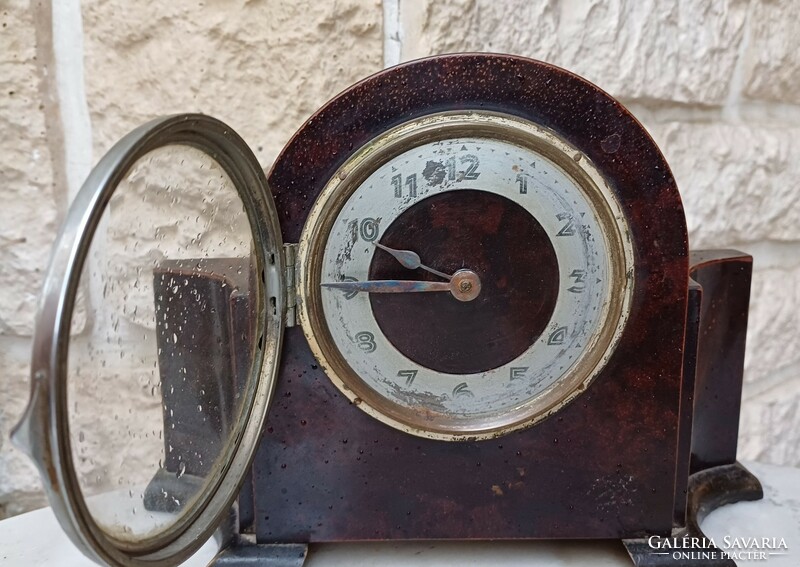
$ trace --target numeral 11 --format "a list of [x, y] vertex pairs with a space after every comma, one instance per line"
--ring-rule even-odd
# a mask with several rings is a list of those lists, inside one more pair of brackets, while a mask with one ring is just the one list
[[[405, 185], [409, 191], [409, 196], [413, 198], [417, 196], [417, 178], [416, 173], [406, 176]], [[397, 174], [393, 176], [391, 181], [394, 189], [394, 196], [401, 199], [403, 192], [402, 174]]]

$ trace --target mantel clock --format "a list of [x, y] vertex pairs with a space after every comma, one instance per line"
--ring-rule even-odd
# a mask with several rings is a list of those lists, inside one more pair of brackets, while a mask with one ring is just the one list
[[[136, 566], [173, 564], [191, 554], [222, 522], [229, 534], [218, 563], [237, 566], [259, 555], [285, 565], [301, 565], [308, 543], [380, 540], [622, 538], [637, 565], [654, 565], [669, 559], [648, 553], [645, 537], [699, 534], [698, 513], [726, 502], [761, 497], [758, 482], [735, 461], [751, 259], [735, 251], [689, 252], [684, 211], [670, 168], [648, 133], [618, 101], [582, 78], [545, 63], [506, 55], [458, 54], [420, 60], [383, 71], [345, 90], [313, 115], [290, 140], [266, 176], [246, 144], [226, 124], [199, 114], [156, 119], [123, 138], [97, 165], [70, 210], [54, 251], [37, 321], [30, 405], [14, 436], [41, 468], [53, 507], [72, 540], [95, 561]], [[114, 347], [134, 374], [150, 385], [159, 423], [131, 443], [154, 445], [157, 462], [138, 481], [124, 464], [118, 484], [82, 480], [92, 463], [76, 411], [110, 366]], [[134, 270], [119, 257], [123, 250], [142, 263]], [[211, 162], [187, 169], [191, 160]]]

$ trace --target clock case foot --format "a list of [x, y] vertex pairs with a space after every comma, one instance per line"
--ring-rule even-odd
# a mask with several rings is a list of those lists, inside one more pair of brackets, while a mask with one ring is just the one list
[[221, 567], [303, 567], [308, 551], [308, 544], [239, 544], [224, 549], [210, 562], [209, 566]]
[[688, 486], [688, 497], [685, 526], [674, 530], [670, 537], [627, 539], [622, 540], [633, 562], [636, 567], [678, 567], [684, 565], [711, 567], [736, 567], [736, 561], [726, 556], [702, 530], [699, 525], [707, 515], [721, 506], [742, 501], [753, 501], [763, 498], [763, 490], [757, 478], [741, 464], [737, 462], [732, 464], [713, 467], [690, 475]]

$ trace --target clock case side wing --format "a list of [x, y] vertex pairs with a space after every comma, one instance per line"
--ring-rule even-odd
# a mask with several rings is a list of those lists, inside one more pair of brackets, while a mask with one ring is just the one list
[[[735, 560], [723, 556], [721, 552], [703, 532], [700, 524], [706, 516], [718, 507], [741, 501], [751, 501], [763, 498], [763, 490], [758, 479], [737, 460], [738, 430], [743, 380], [744, 356], [752, 270], [752, 257], [735, 250], [697, 250], [690, 254], [690, 279], [681, 410], [678, 465], [676, 473], [674, 527], [670, 541], [679, 540], [683, 542], [681, 551], [707, 555], [714, 550], [719, 559], [703, 561], [704, 566], [735, 567]], [[654, 543], [645, 538], [623, 540], [634, 565], [645, 567], [676, 565], [673, 556], [654, 553]]]
[[[679, 457], [676, 485], [675, 521], [677, 526], [686, 525], [688, 487], [692, 484], [690, 478], [704, 473], [703, 478], [710, 478], [709, 472], [722, 467], [737, 466], [753, 479], [750, 485], [757, 486], [759, 482], [737, 462], [738, 433], [742, 391], [745, 349], [752, 270], [752, 257], [738, 250], [693, 250], [690, 255], [690, 292], [687, 319], [686, 350], [681, 415]], [[689, 511], [693, 496], [689, 494]]]
[[327, 181], [353, 152], [387, 129], [414, 118], [447, 110], [482, 109], [514, 115], [552, 129], [586, 155], [608, 178], [630, 224], [635, 256], [635, 288], [630, 319], [614, 355], [587, 391], [554, 416], [533, 427], [494, 440], [451, 443], [416, 438], [389, 428], [368, 416], [343, 397], [315, 362], [300, 328], [287, 328], [276, 396], [253, 468], [255, 535], [260, 543], [391, 539], [470, 538], [618, 538], [670, 532], [673, 522], [680, 395], [688, 285], [688, 249], [685, 219], [678, 191], [666, 162], [647, 132], [617, 101], [590, 83], [551, 65], [512, 56], [469, 54], [429, 58], [384, 71], [344, 91], [308, 120], [282, 152], [269, 175], [285, 241], [298, 241], [311, 205]]

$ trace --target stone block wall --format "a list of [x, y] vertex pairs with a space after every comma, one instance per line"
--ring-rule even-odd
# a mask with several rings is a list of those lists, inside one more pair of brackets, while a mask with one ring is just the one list
[[[796, 31], [800, 5], [783, 0], [643, 1], [610, 0], [337, 0], [333, 2], [258, 0], [247, 2], [125, 2], [121, 0], [66, 0], [53, 3], [10, 0], [0, 8], [0, 195], [0, 356], [0, 519], [44, 504], [38, 477], [22, 455], [10, 446], [7, 435], [27, 401], [31, 333], [37, 293], [59, 222], [90, 168], [116, 140], [137, 125], [159, 115], [191, 111], [214, 115], [232, 125], [251, 146], [266, 170], [289, 137], [317, 107], [348, 85], [386, 66], [428, 55], [458, 51], [508, 52], [545, 60], [583, 75], [623, 101], [652, 133], [674, 171], [687, 211], [692, 248], [733, 247], [755, 255], [755, 265], [740, 438], [740, 458], [800, 466], [800, 172], [800, 148], [793, 142], [800, 132], [800, 38]], [[98, 415], [98, 428], [116, 412], [110, 408]]]

